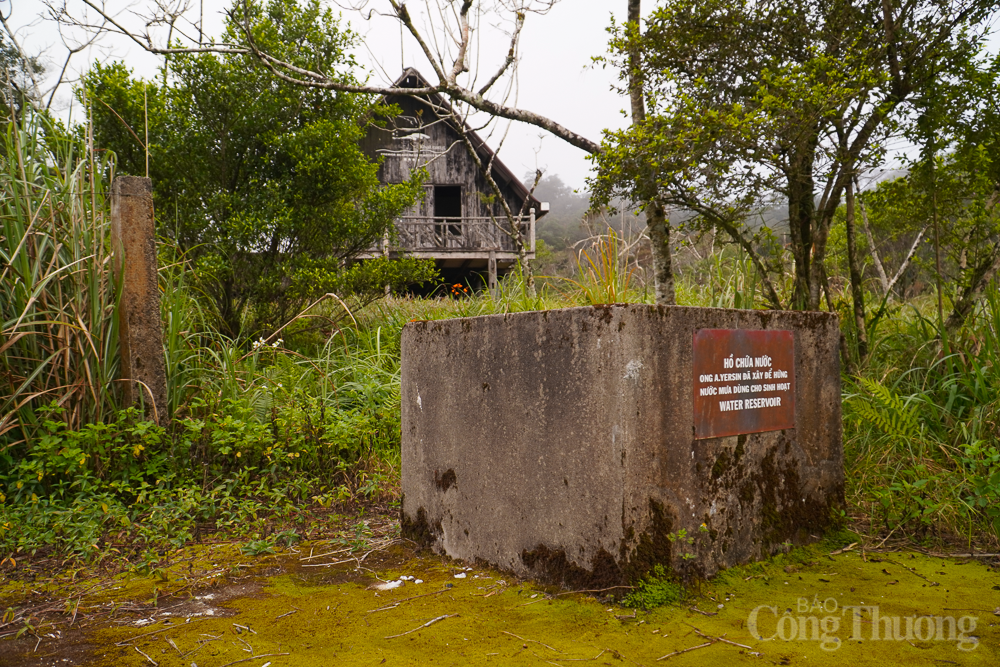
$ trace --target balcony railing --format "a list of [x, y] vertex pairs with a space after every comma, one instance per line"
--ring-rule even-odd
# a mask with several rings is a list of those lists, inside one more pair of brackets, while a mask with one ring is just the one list
[[[497, 224], [506, 227], [507, 221], [501, 217], [494, 220], [487, 217], [438, 217], [404, 216], [396, 220], [397, 238], [389, 247], [409, 252], [486, 252], [490, 251], [505, 252], [516, 252], [516, 246], [510, 236], [497, 228]], [[521, 232], [528, 252], [534, 252], [534, 215], [529, 215], [521, 224]]]

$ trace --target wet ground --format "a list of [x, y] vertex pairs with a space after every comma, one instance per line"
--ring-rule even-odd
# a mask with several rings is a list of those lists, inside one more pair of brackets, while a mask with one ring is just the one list
[[415, 551], [409, 543], [388, 539], [361, 550], [328, 541], [302, 544], [273, 555], [249, 556], [234, 545], [196, 546], [171, 555], [171, 564], [144, 574], [133, 573], [103, 580], [74, 580], [72, 571], [44, 583], [8, 571], [0, 587], [0, 609], [10, 609], [0, 627], [0, 665], [161, 665], [165, 667], [282, 667], [336, 665], [717, 665], [840, 665], [1000, 665], [1000, 575], [996, 559], [938, 558], [911, 552], [873, 553], [828, 542], [730, 571], [705, 584], [683, 604], [643, 612], [615, 605], [625, 591], [569, 592], [517, 580], [502, 573]]

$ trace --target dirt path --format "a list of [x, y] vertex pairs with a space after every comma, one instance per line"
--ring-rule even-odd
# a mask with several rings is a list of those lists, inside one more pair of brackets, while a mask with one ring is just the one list
[[[517, 581], [502, 573], [417, 552], [401, 541], [386, 539], [366, 551], [326, 541], [304, 544], [275, 555], [249, 557], [233, 545], [190, 547], [174, 555], [169, 566], [145, 576], [134, 574], [83, 583], [60, 579], [44, 585], [8, 578], [0, 586], [0, 607], [14, 609], [0, 628], [0, 665], [157, 665], [168, 667], [371, 665], [653, 665], [777, 664], [784, 665], [1000, 665], [1000, 574], [990, 562], [932, 557], [915, 553], [862, 553], [855, 549], [832, 555], [827, 543], [724, 573], [683, 604], [645, 612], [617, 607], [603, 591], [595, 597]], [[35, 629], [13, 639], [18, 626], [17, 614], [36, 619]]]

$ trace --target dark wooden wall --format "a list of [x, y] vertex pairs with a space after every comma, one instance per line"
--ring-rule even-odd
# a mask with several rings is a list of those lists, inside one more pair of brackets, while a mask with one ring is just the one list
[[[428, 175], [425, 200], [413, 208], [407, 215], [430, 216], [434, 212], [433, 185], [462, 185], [463, 217], [484, 217], [490, 215], [489, 205], [483, 202], [482, 195], [491, 195], [492, 191], [468, 153], [458, 134], [450, 124], [438, 118], [430, 105], [416, 98], [401, 97], [388, 100], [402, 109], [400, 117], [387, 120], [384, 128], [371, 126], [361, 145], [364, 152], [372, 158], [382, 160], [378, 178], [384, 183], [398, 183], [406, 181], [415, 167], [426, 166]], [[494, 177], [515, 216], [523, 203], [523, 198], [494, 168]], [[406, 140], [400, 137], [410, 133], [421, 133], [429, 137], [420, 141]], [[503, 212], [498, 203], [494, 203], [492, 213], [502, 220]], [[484, 165], [489, 158], [481, 155]]]

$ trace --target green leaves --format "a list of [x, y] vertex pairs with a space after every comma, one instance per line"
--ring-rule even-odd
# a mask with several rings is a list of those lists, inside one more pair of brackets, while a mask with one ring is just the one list
[[676, 577], [666, 571], [662, 565], [656, 564], [652, 572], [647, 573], [625, 597], [622, 601], [622, 606], [648, 611], [663, 606], [680, 603], [686, 597], [686, 592], [683, 586], [676, 581]]
[[108, 219], [105, 207], [104, 172], [108, 162], [98, 153], [91, 162], [82, 144], [44, 113], [26, 113], [19, 121], [7, 123], [0, 134], [0, 451], [16, 456], [41, 427], [41, 407], [57, 398], [66, 409], [64, 419], [75, 426], [102, 419], [108, 406], [114, 406], [118, 342], [116, 317], [108, 305], [115, 300], [107, 254]]
[[916, 405], [908, 402], [880, 382], [865, 378], [859, 378], [859, 382], [868, 392], [867, 396], [860, 395], [850, 398], [859, 417], [869, 422], [888, 436], [907, 439], [919, 436], [921, 432], [919, 417]]

